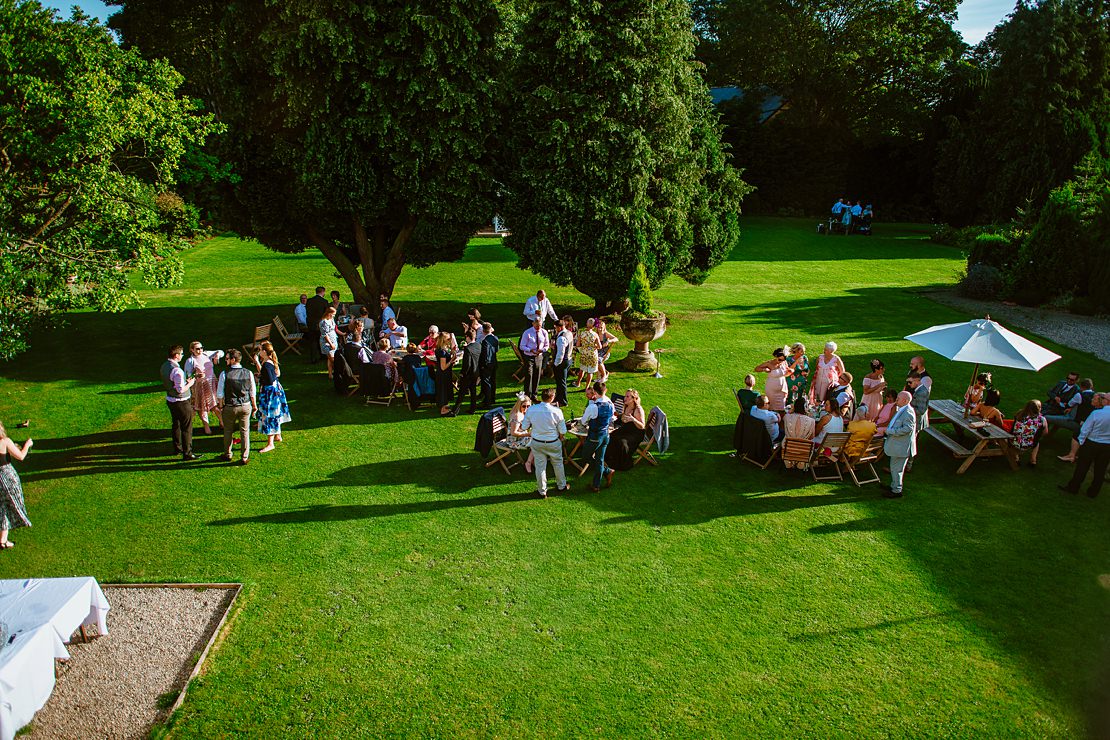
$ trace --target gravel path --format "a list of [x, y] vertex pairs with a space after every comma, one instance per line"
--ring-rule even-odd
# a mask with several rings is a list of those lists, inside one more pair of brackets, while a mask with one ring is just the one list
[[1102, 318], [1080, 316], [1063, 312], [1005, 304], [1000, 302], [978, 300], [962, 297], [951, 291], [930, 291], [922, 294], [934, 301], [951, 307], [967, 311], [975, 316], [989, 315], [1010, 328], [1020, 327], [1065, 346], [1090, 353], [1104, 361], [1110, 361], [1110, 321]]
[[173, 699], [160, 702], [158, 698], [168, 694], [176, 698], [233, 596], [232, 589], [148, 588], [103, 588], [111, 606], [108, 616], [109, 636], [67, 646], [72, 659], [62, 664], [52, 696], [30, 725], [28, 737], [34, 740], [85, 738], [145, 738], [153, 724], [164, 720]]

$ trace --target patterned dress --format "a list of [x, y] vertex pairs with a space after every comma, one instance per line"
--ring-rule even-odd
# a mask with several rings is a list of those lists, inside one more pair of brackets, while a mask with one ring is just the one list
[[[809, 364], [807, 356], [803, 354], [794, 367], [794, 374], [787, 380], [788, 388], [787, 407], [792, 408], [795, 401], [800, 397], [804, 397], [808, 389]], [[793, 364], [793, 359], [790, 359], [787, 364]]]
[[599, 359], [599, 350], [600, 340], [596, 332], [591, 329], [586, 329], [579, 332], [577, 341], [579, 353], [578, 363], [580, 368], [586, 373], [594, 373], [598, 371]]
[[1044, 416], [1038, 413], [1037, 415], [1016, 421], [1013, 425], [1012, 432], [1016, 439], [1016, 444], [1019, 449], [1024, 450], [1028, 450], [1035, 446], [1039, 442], [1039, 438], [1045, 422]]
[[286, 395], [277, 377], [276, 370], [272, 362], [263, 363], [260, 375], [260, 388], [258, 394], [258, 403], [259, 411], [258, 430], [261, 434], [270, 435], [281, 435], [281, 424], [292, 421]]
[[198, 379], [192, 390], [192, 404], [195, 411], [199, 413], [206, 414], [214, 410], [217, 404], [216, 391], [218, 376], [215, 372], [214, 363], [220, 359], [224, 354], [220, 349], [187, 358], [184, 365], [184, 372], [187, 379], [199, 370], [205, 375], [203, 380]]
[[21, 527], [30, 527], [31, 523], [26, 512], [20, 478], [11, 463], [7, 453], [0, 453], [0, 529], [9, 530]]

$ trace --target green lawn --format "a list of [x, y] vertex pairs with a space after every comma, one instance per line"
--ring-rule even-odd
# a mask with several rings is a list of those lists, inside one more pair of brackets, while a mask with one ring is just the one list
[[[613, 375], [615, 391], [634, 386], [669, 414], [673, 449], [657, 469], [640, 465], [600, 494], [534, 499], [534, 480], [483, 467], [472, 447], [476, 416], [442, 420], [432, 410], [371, 407], [334, 395], [320, 367], [286, 354], [283, 378], [295, 417], [278, 449], [246, 467], [181, 463], [171, 456], [157, 374], [167, 344], [201, 339], [209, 348], [243, 344], [253, 327], [279, 311], [289, 320], [295, 296], [317, 284], [339, 285], [320, 255], [282, 256], [231, 238], [212, 239], [189, 252], [183, 287], [143, 293], [146, 307], [115, 315], [77, 314], [68, 328], [35, 338], [32, 352], [0, 368], [0, 416], [7, 424], [30, 416], [36, 445], [21, 469], [34, 528], [13, 533], [17, 548], [0, 556], [0, 577], [92, 574], [102, 581], [242, 581], [246, 587], [226, 638], [172, 726], [176, 735], [483, 737], [559, 736], [804, 737], [847, 736], [1063, 737], [1106, 733], [1110, 596], [1098, 579], [1110, 571], [1110, 500], [1062, 496], [1064, 434], [1050, 441], [1038, 469], [1013, 472], [997, 459], [955, 476], [956, 461], [927, 439], [901, 501], [884, 500], [875, 486], [823, 485], [772, 468], [764, 472], [727, 457], [736, 408], [729, 389], [774, 346], [801, 340], [813, 351], [832, 338], [857, 377], [876, 355], [897, 375], [916, 351], [902, 336], [930, 325], [970, 318], [914, 294], [918, 287], [950, 282], [962, 263], [960, 253], [924, 241], [925, 228], [881, 226], [873, 238], [817, 237], [808, 221], [749, 220], [741, 248], [699, 288], [672, 279], [655, 298], [674, 323], [660, 342], [665, 379]], [[502, 340], [519, 336], [522, 304], [545, 281], [516, 269], [512, 255], [494, 242], [475, 242], [461, 263], [405, 270], [394, 297], [413, 336], [430, 323], [451, 328], [475, 304], [500, 327]], [[1105, 385], [1108, 365], [1046, 341], [1066, 359], [1037, 374], [1000, 370], [995, 375], [1008, 414], [1073, 368]], [[971, 367], [928, 357], [938, 398], [962, 395]], [[557, 308], [584, 309], [589, 301], [568, 288], [548, 290]], [[219, 441], [198, 436], [197, 451], [211, 460]], [[502, 353], [503, 399], [512, 391], [507, 350]]]

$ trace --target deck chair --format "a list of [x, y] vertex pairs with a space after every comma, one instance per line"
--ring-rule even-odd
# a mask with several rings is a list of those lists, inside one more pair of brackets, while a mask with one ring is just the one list
[[[879, 482], [880, 478], [874, 467], [874, 463], [880, 460], [884, 453], [883, 447], [884, 438], [880, 436], [873, 436], [863, 451], [855, 457], [842, 456], [841, 463], [844, 469], [857, 487], [861, 487], [864, 484]], [[858, 474], [867, 476], [862, 479]]]
[[518, 382], [523, 382], [526, 376], [527, 370], [527, 363], [519, 347], [511, 338], [508, 342], [519, 364], [518, 368], [514, 371], [511, 377]]
[[[511, 476], [511, 468], [524, 464], [520, 454], [519, 444], [509, 437], [506, 418], [502, 412], [491, 417], [495, 456], [484, 466], [488, 468], [496, 464], [500, 464], [504, 471]], [[516, 460], [505, 460], [515, 455]]]
[[256, 326], [254, 330], [253, 341], [242, 345], [246, 357], [252, 356], [259, 347], [263, 341], [267, 341], [270, 337], [271, 323], [261, 326]]
[[340, 351], [337, 356], [342, 355], [343, 359], [349, 368], [353, 377], [357, 382], [355, 386], [346, 395], [352, 396], [360, 392], [366, 394], [365, 385], [365, 373], [363, 370], [363, 363], [360, 354], [361, 347], [352, 343], [344, 343]]
[[295, 346], [303, 339], [304, 334], [300, 332], [293, 333], [289, 333], [278, 315], [273, 317], [272, 324], [276, 329], [278, 334], [286, 344], [286, 348], [280, 351], [283, 354], [292, 349], [296, 354], [300, 354], [300, 350]]
[[650, 451], [655, 442], [655, 433], [658, 422], [657, 416], [652, 412], [649, 416], [645, 425], [644, 435], [644, 439], [636, 449], [636, 457], [633, 463], [634, 466], [640, 462], [645, 461], [654, 466], [658, 465], [657, 459], [652, 455]]
[[624, 411], [624, 395], [615, 393], [610, 395], [610, 400], [612, 401], [614, 408], [614, 420], [619, 421]]
[[781, 458], [787, 468], [795, 468], [803, 471], [808, 469], [813, 454], [814, 446], [811, 439], [787, 437], [781, 442]]
[[844, 480], [839, 464], [843, 448], [851, 436], [847, 432], [827, 434], [819, 445], [814, 445], [813, 453], [810, 463], [810, 469], [815, 481]]
[[781, 453], [781, 446], [772, 440], [764, 422], [743, 414], [745, 419], [741, 433], [741, 460], [751, 463], [762, 469], [766, 469]]

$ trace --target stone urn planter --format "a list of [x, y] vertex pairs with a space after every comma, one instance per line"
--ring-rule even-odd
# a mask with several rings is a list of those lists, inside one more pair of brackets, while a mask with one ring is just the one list
[[655, 372], [658, 368], [658, 361], [655, 355], [649, 348], [649, 343], [663, 336], [666, 326], [666, 316], [661, 313], [651, 317], [635, 316], [626, 311], [621, 317], [620, 324], [623, 334], [634, 343], [634, 348], [622, 361], [621, 365], [626, 370], [634, 372]]

